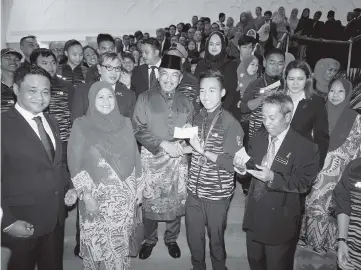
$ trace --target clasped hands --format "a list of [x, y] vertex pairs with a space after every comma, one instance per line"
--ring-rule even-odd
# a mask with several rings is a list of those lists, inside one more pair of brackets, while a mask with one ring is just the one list
[[250, 159], [250, 158], [247, 153], [243, 146], [243, 148], [236, 152], [235, 156], [233, 161], [234, 169], [238, 174], [245, 175], [247, 171], [250, 174], [254, 177], [263, 182], [268, 182], [273, 180], [274, 179], [274, 175], [273, 171], [264, 166], [259, 165], [255, 165], [258, 170], [249, 170], [246, 168], [246, 164]]

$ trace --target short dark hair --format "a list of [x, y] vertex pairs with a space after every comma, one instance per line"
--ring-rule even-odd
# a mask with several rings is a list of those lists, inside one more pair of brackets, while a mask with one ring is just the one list
[[282, 49], [278, 48], [271, 48], [271, 49], [267, 51], [265, 55], [265, 57], [266, 61], [268, 57], [273, 54], [280, 55], [284, 57], [285, 59], [285, 53]]
[[64, 51], [67, 51], [68, 53], [69, 48], [75, 46], [80, 46], [82, 47], [81, 43], [78, 41], [74, 39], [70, 39], [72, 40], [68, 40], [65, 44], [64, 47]]
[[161, 49], [161, 44], [159, 42], [156, 38], [150, 37], [150, 38], [143, 40], [143, 43], [144, 45], [147, 44], [151, 46], [155, 49], [159, 51], [160, 53]]
[[113, 37], [109, 34], [105, 33], [102, 33], [97, 36], [97, 41], [98, 47], [100, 43], [105, 41], [109, 41], [113, 43], [115, 46], [115, 41]]
[[197, 24], [200, 22], [204, 23], [204, 20], [203, 19], [199, 19], [197, 22]]
[[129, 35], [129, 39], [130, 38], [134, 39], [135, 38], [134, 35]]
[[37, 65], [32, 64], [28, 69], [17, 69], [14, 74], [14, 83], [19, 87], [24, 80], [27, 75], [38, 75], [46, 77], [49, 81], [51, 81], [51, 77], [49, 73], [42, 68], [37, 66]]
[[269, 15], [271, 18], [272, 16], [272, 12], [268, 10], [265, 12], [264, 11], [264, 16]]
[[256, 43], [256, 39], [255, 38], [251, 36], [243, 35], [238, 41], [238, 46], [241, 46], [252, 43], [254, 45]]
[[99, 60], [99, 65], [102, 65], [106, 60], [110, 60], [113, 61], [117, 59], [119, 59], [119, 61], [121, 61], [117, 53], [113, 52], [106, 52], [102, 54], [101, 53]]
[[135, 63], [135, 59], [133, 55], [132, 54], [127, 52], [123, 52], [121, 55], [122, 58], [126, 58], [130, 59], [133, 63]]
[[225, 13], [219, 13], [219, 20], [221, 17], [225, 17]]
[[352, 11], [354, 12], [361, 13], [361, 8], [356, 8]]
[[46, 57], [52, 56], [54, 59], [54, 61], [56, 61], [56, 57], [54, 53], [49, 49], [43, 48], [38, 48], [34, 50], [33, 50], [30, 56], [30, 63], [33, 64], [37, 64], [37, 60], [39, 56]]
[[202, 80], [208, 78], [215, 78], [220, 84], [223, 89], [224, 77], [220, 71], [216, 69], [207, 69], [207, 70], [201, 73], [199, 78], [199, 82], [200, 84]]
[[176, 29], [176, 26], [173, 24], [169, 26], [169, 30], [172, 26], [173, 27]]
[[130, 38], [129, 37], [129, 35], [123, 35], [123, 39], [126, 37]]
[[137, 39], [142, 38], [143, 38], [143, 34], [142, 31], [139, 30], [135, 32], [134, 35]]
[[203, 20], [203, 22], [208, 21], [210, 24], [211, 21], [209, 17], [205, 17]]
[[96, 49], [93, 47], [89, 45], [87, 45], [83, 47], [83, 53], [84, 53], [86, 49], [92, 49], [94, 51], [98, 58], [99, 60], [99, 55]]
[[329, 18], [335, 17], [335, 11], [331, 10], [330, 10], [327, 15], [328, 19]]
[[316, 11], [315, 14], [320, 14], [318, 15], [322, 16], [322, 12], [320, 11]]
[[265, 104], [272, 104], [279, 105], [282, 113], [285, 115], [288, 113], [292, 112], [293, 110], [294, 105], [292, 100], [290, 96], [284, 93], [280, 92], [276, 92], [266, 97], [263, 102], [263, 106]]
[[256, 9], [259, 8], [262, 13], [262, 7], [258, 6], [257, 5]]
[[20, 45], [23, 45], [23, 42], [27, 39], [37, 39], [37, 37], [33, 35], [27, 35], [29, 36], [22, 37], [20, 41]]

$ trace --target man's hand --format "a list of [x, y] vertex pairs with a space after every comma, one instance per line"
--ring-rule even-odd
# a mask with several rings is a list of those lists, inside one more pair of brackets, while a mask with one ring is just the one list
[[268, 182], [273, 180], [274, 179], [274, 175], [273, 171], [272, 171], [266, 167], [258, 165], [255, 166], [260, 170], [247, 170], [248, 174], [249, 173], [256, 178], [264, 182]]
[[139, 205], [143, 202], [143, 188], [142, 190], [138, 190], [136, 196], [136, 204]]
[[347, 243], [341, 241], [339, 242], [338, 251], [338, 263], [339, 267], [343, 270], [348, 270], [355, 269], [351, 263], [350, 262], [349, 251]]
[[33, 235], [34, 231], [34, 229], [33, 225], [25, 221], [21, 220], [18, 220], [12, 224], [10, 228], [6, 231], [6, 233], [14, 237], [23, 238], [27, 238]]
[[77, 198], [77, 194], [75, 190], [76, 189], [69, 189], [66, 194], [64, 200], [66, 206], [71, 206], [76, 203]]
[[163, 141], [160, 145], [160, 146], [167, 154], [173, 158], [176, 158], [182, 155], [183, 155], [183, 149], [180, 145], [179, 143], [172, 143], [167, 141]]
[[201, 145], [200, 140], [198, 136], [196, 136], [192, 137], [189, 141], [189, 144], [192, 146], [195, 151], [203, 155], [204, 154], [204, 150], [202, 146]]

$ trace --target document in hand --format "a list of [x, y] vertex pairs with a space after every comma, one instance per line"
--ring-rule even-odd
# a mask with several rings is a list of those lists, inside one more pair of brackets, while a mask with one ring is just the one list
[[195, 127], [185, 128], [181, 128], [175, 127], [174, 131], [174, 135], [173, 137], [177, 139], [188, 139], [192, 138], [196, 136], [198, 136], [198, 128], [197, 126]]
[[270, 85], [269, 85], [266, 87], [260, 89], [260, 93], [262, 94], [266, 92], [267, 91], [273, 90], [274, 89], [280, 86], [282, 84], [280, 83], [282, 82], [278, 81], [274, 83]]

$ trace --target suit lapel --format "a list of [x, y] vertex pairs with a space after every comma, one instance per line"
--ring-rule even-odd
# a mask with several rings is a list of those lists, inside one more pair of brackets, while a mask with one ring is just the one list
[[148, 65], [146, 64], [143, 65], [142, 75], [147, 87], [148, 90], [149, 88], [149, 80], [148, 69]]
[[299, 122], [299, 118], [304, 116], [304, 115], [309, 108], [308, 100], [304, 99], [300, 101], [297, 107], [293, 117], [292, 122], [296, 122], [295, 123]]

